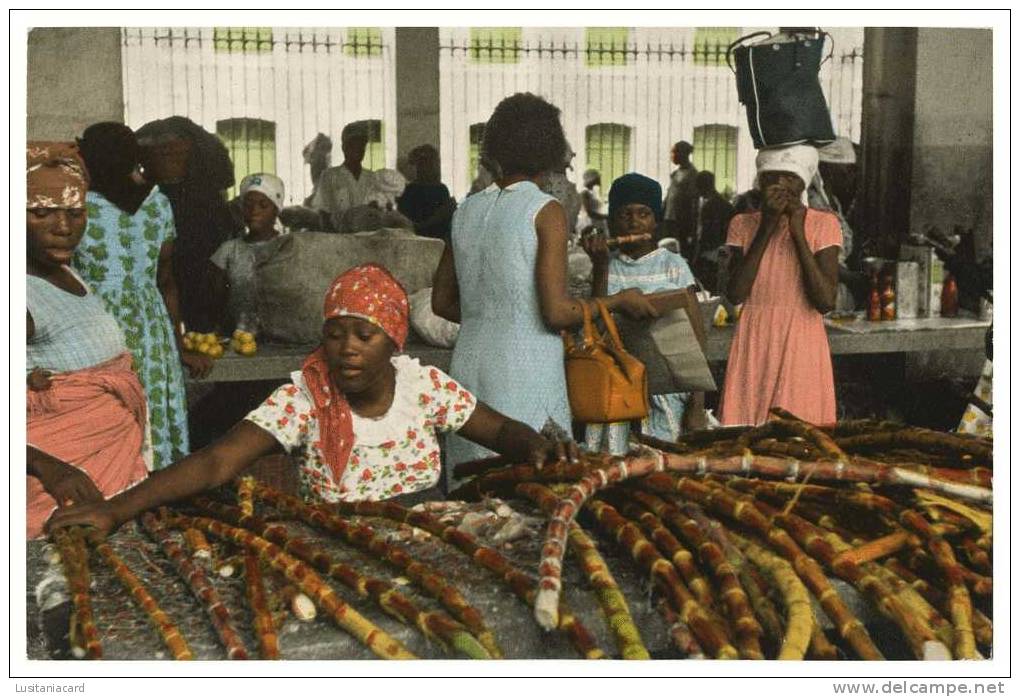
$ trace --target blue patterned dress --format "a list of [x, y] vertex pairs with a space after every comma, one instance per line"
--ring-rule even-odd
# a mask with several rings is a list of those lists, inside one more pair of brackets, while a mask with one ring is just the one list
[[134, 359], [134, 366], [147, 395], [152, 433], [155, 470], [165, 467], [189, 452], [186, 399], [183, 372], [171, 322], [157, 284], [157, 265], [161, 246], [176, 237], [170, 202], [155, 186], [140, 208], [132, 215], [121, 210], [99, 193], [87, 193], [88, 226], [73, 259], [73, 266], [103, 299], [108, 310], [118, 321]]
[[[611, 256], [608, 269], [607, 292], [611, 296], [628, 288], [636, 288], [645, 293], [685, 289], [697, 282], [686, 261], [682, 256], [664, 248], [659, 248], [637, 259], [633, 259], [622, 253], [615, 253]], [[690, 393], [650, 395], [650, 415], [641, 421], [641, 433], [674, 443], [681, 433], [683, 416]], [[586, 429], [585, 449], [592, 452], [606, 451], [614, 455], [624, 455], [629, 448], [630, 422], [621, 422], [606, 424], [589, 424]]]
[[[452, 355], [450, 375], [483, 402], [504, 415], [540, 430], [550, 419], [569, 434], [571, 423], [565, 376], [562, 341], [558, 333], [548, 329], [542, 321], [535, 275], [538, 241], [534, 221], [537, 214], [552, 198], [528, 180], [501, 189], [494, 184], [466, 199], [453, 216], [452, 227], [452, 248], [460, 297], [461, 329]], [[491, 451], [455, 435], [448, 436], [448, 461], [450, 465], [494, 455]]]

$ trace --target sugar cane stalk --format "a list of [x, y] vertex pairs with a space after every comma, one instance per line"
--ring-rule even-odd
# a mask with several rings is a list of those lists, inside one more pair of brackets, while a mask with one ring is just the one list
[[237, 499], [239, 508], [243, 519], [254, 515], [254, 494], [256, 483], [255, 478], [249, 475], [240, 477], [237, 482]]
[[127, 591], [146, 614], [175, 660], [192, 660], [194, 656], [178, 627], [162, 609], [140, 580], [107, 542], [94, 535], [91, 540], [97, 552], [108, 564]]
[[212, 551], [208, 542], [200, 531], [192, 529], [183, 530], [183, 536], [186, 544], [191, 551], [194, 558], [201, 559], [210, 559], [212, 555]]
[[[470, 658], [492, 658], [491, 654], [459, 623], [441, 612], [424, 612], [388, 582], [374, 577], [366, 577], [349, 565], [336, 561], [329, 555], [313, 547], [304, 539], [290, 537], [282, 525], [270, 525], [260, 517], [252, 515], [244, 519], [244, 526], [256, 534], [277, 545], [285, 552], [309, 564], [324, 574], [336, 579], [363, 597], [369, 597], [385, 612], [398, 620], [418, 629], [429, 639], [435, 639], [447, 650], [459, 650]], [[239, 508], [220, 504], [201, 498], [194, 503], [198, 509], [231, 524], [238, 524], [243, 516]]]
[[412, 659], [417, 658], [401, 644], [340, 599], [316, 572], [299, 560], [287, 554], [276, 545], [248, 531], [210, 518], [178, 516], [170, 521], [177, 527], [192, 526], [256, 552], [261, 560], [284, 575], [289, 580], [294, 583], [326, 612], [338, 626], [350, 633], [379, 657], [387, 659]]
[[[533, 579], [515, 567], [499, 552], [489, 547], [479, 544], [473, 536], [454, 527], [445, 525], [434, 516], [422, 511], [414, 511], [390, 502], [340, 502], [332, 505], [342, 514], [385, 518], [423, 529], [459, 550], [508, 586], [518, 598], [533, 608], [536, 596]], [[559, 623], [556, 628], [564, 634], [581, 657], [589, 659], [605, 658], [604, 652], [599, 648], [590, 632], [562, 602], [559, 608]]]
[[[631, 617], [628, 605], [614, 578], [592, 540], [577, 524], [573, 523], [569, 532], [569, 543], [581, 562], [615, 640], [621, 656], [625, 659], [648, 660], [650, 656]], [[538, 483], [524, 483], [517, 486], [517, 492], [536, 503], [542, 510], [549, 511], [556, 507], [559, 499], [552, 491]]]
[[715, 658], [731, 659], [740, 657], [737, 651], [730, 643], [724, 628], [715, 623], [678, 577], [672, 564], [658, 553], [654, 545], [642, 534], [637, 526], [623, 518], [613, 507], [599, 500], [592, 500], [587, 503], [601, 527], [627, 550], [659, 590], [669, 601], [679, 616], [691, 629], [699, 644]]
[[229, 611], [216, 590], [208, 580], [202, 568], [192, 562], [179, 544], [174, 541], [165, 527], [150, 511], [141, 516], [141, 524], [148, 534], [158, 543], [165, 554], [173, 563], [178, 573], [187, 584], [191, 592], [202, 604], [227, 652], [227, 658], [234, 660], [243, 660], [248, 658], [247, 650], [242, 641]]
[[787, 613], [786, 629], [777, 658], [781, 660], [803, 660], [810, 644], [815, 628], [815, 621], [808, 591], [789, 562], [746, 539], [733, 535], [734, 539], [748, 559], [764, 572], [770, 575], [780, 591]]
[[87, 559], [87, 548], [84, 541], [84, 531], [77, 526], [69, 528], [53, 530], [51, 536], [59, 551], [62, 566], [67, 580], [73, 606], [69, 635], [72, 654], [77, 658], [97, 659], [102, 657], [102, 648], [93, 616], [90, 593], [90, 577]]
[[669, 627], [670, 636], [674, 645], [679, 650], [689, 659], [705, 659], [705, 653], [692, 634], [689, 627], [677, 615], [666, 598], [660, 598], [656, 604], [657, 608]]
[[278, 639], [271, 614], [268, 607], [258, 556], [250, 550], [246, 550], [244, 560], [246, 588], [246, 595], [254, 616], [253, 623], [256, 635], [258, 637], [261, 657], [267, 660], [277, 660], [280, 655]]
[[860, 658], [867, 660], [882, 660], [883, 656], [875, 646], [863, 625], [850, 611], [831, 585], [820, 566], [795, 542], [785, 530], [775, 526], [752, 505], [723, 490], [713, 490], [704, 485], [685, 478], [675, 480], [669, 475], [650, 475], [639, 482], [642, 487], [658, 493], [676, 493], [718, 514], [752, 528], [788, 561], [831, 619], [838, 632], [850, 645]]
[[[313, 506], [261, 484], [257, 484], [254, 491], [255, 496], [317, 528], [339, 536], [351, 545], [384, 561], [406, 574], [414, 582], [432, 595], [478, 639], [490, 658], [501, 658], [503, 654], [491, 631], [485, 624], [480, 612], [468, 603], [461, 593], [451, 584], [447, 582], [443, 574], [429, 565], [415, 560], [404, 551], [382, 539], [369, 526], [353, 524], [324, 507]], [[456, 627], [450, 626], [440, 618], [427, 615], [418, 619], [429, 621], [420, 628], [430, 633], [432, 624], [445, 633], [445, 640], [469, 647], [473, 643], [458, 635]], [[394, 598], [393, 594], [384, 589], [387, 598]], [[412, 626], [419, 626], [415, 619]], [[394, 601], [404, 598], [399, 595]]]
[[743, 659], [764, 659], [760, 643], [763, 630], [752, 612], [747, 594], [741, 585], [734, 568], [729, 562], [718, 545], [707, 537], [697, 522], [684, 514], [679, 508], [657, 497], [636, 490], [628, 493], [636, 502], [648, 510], [639, 514], [641, 523], [647, 532], [655, 531], [657, 527], [664, 529], [658, 519], [664, 522], [688, 544], [697, 551], [703, 563], [710, 569], [720, 586], [722, 599], [729, 617], [735, 629], [737, 644]]

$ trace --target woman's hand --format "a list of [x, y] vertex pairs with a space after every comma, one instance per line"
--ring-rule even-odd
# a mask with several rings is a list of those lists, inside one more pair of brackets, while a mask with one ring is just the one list
[[599, 267], [603, 267], [608, 265], [609, 257], [609, 250], [606, 237], [601, 234], [595, 233], [593, 234], [583, 235], [581, 239], [581, 245], [584, 250], [591, 260], [594, 266]]
[[59, 506], [97, 502], [102, 502], [104, 497], [90, 477], [83, 471], [71, 465], [55, 459], [51, 459], [37, 466], [37, 475], [44, 488], [57, 502]]
[[49, 389], [51, 385], [50, 377], [53, 372], [37, 367], [32, 370], [28, 375], [27, 381], [27, 385], [30, 390], [37, 391], [44, 391]]
[[205, 354], [189, 350], [181, 350], [180, 353], [182, 362], [188, 369], [191, 378], [196, 379], [201, 379], [206, 377], [210, 372], [213, 366], [213, 359]]
[[92, 527], [96, 529], [100, 536], [104, 538], [114, 530], [120, 526], [121, 522], [116, 514], [114, 505], [106, 500], [101, 502], [76, 505], [64, 508], [58, 508], [51, 516], [45, 526], [48, 532], [56, 529], [79, 525]]
[[577, 463], [579, 459], [579, 451], [576, 442], [569, 438], [556, 440], [539, 435], [531, 447], [530, 462], [538, 469], [542, 469], [544, 465], [552, 463]]
[[803, 237], [805, 234], [805, 224], [807, 208], [800, 199], [791, 197], [785, 212], [789, 219], [790, 229], [792, 235]]
[[635, 288], [628, 288], [608, 298], [607, 307], [611, 310], [619, 310], [632, 319], [638, 320], [648, 318], [659, 318], [659, 312], [647, 297], [639, 290]]

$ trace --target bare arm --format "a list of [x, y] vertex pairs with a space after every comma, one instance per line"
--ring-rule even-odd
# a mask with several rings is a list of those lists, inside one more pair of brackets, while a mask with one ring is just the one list
[[756, 279], [764, 252], [773, 235], [778, 228], [779, 220], [778, 216], [772, 216], [764, 211], [754, 239], [746, 255], [740, 247], [730, 246], [731, 254], [730, 259], [730, 275], [726, 290], [727, 297], [734, 305], [743, 303], [749, 295]]
[[157, 264], [157, 285], [163, 298], [172, 326], [177, 349], [182, 361], [189, 370], [189, 374], [194, 378], [203, 378], [211, 371], [213, 365], [210, 357], [195, 352], [183, 350], [182, 342], [183, 336], [181, 331], [182, 325], [178, 288], [173, 270], [173, 254], [174, 242], [170, 239], [161, 246]]
[[806, 293], [811, 304], [822, 314], [832, 311], [835, 307], [838, 283], [838, 247], [828, 247], [812, 254], [807, 242], [804, 227], [806, 208], [800, 206], [790, 215], [791, 235], [801, 269]]
[[[582, 301], [570, 296], [567, 291], [567, 221], [561, 204], [554, 200], [545, 205], [536, 217], [535, 223], [538, 240], [535, 275], [543, 321], [549, 330], [556, 331], [576, 327], [583, 322]], [[610, 311], [620, 310], [635, 319], [658, 316], [658, 312], [641, 292], [634, 289], [627, 289], [606, 298], [605, 303]]]
[[434, 276], [431, 301], [432, 309], [435, 314], [449, 321], [459, 323], [461, 319], [459, 290], [451, 244], [447, 243]]
[[48, 522], [48, 528], [76, 525], [94, 525], [105, 534], [148, 509], [190, 497], [230, 481], [250, 465], [257, 458], [275, 451], [281, 448], [275, 438], [262, 428], [248, 421], [243, 421], [236, 425], [220, 440], [188, 456], [167, 468], [154, 473], [140, 484], [104, 502], [72, 507], [57, 511]]
[[539, 466], [553, 460], [577, 459], [576, 445], [572, 443], [554, 443], [541, 435], [525, 424], [511, 419], [493, 410], [482, 402], [478, 402], [471, 416], [458, 432], [463, 437], [499, 453], [514, 463], [529, 463]]
[[26, 460], [26, 474], [39, 480], [43, 487], [57, 502], [60, 507], [73, 503], [78, 504], [103, 501], [103, 496], [87, 473], [28, 444]]

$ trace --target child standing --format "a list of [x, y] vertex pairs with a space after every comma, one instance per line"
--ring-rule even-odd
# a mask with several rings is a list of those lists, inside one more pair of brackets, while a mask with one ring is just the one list
[[279, 177], [268, 173], [259, 173], [246, 176], [239, 186], [246, 232], [245, 237], [232, 239], [223, 243], [210, 258], [211, 263], [224, 272], [220, 286], [227, 289], [229, 315], [235, 327], [254, 332], [258, 330], [257, 309], [257, 280], [256, 269], [278, 250], [283, 235], [276, 224], [284, 199], [284, 183]]
[[[585, 237], [581, 243], [592, 260], [592, 294], [597, 297], [619, 292], [626, 288], [635, 288], [644, 293], [688, 289], [689, 302], [697, 303], [692, 290], [695, 284], [695, 277], [683, 257], [667, 249], [657, 247], [654, 235], [657, 223], [662, 220], [661, 187], [656, 181], [636, 173], [631, 173], [614, 180], [609, 193], [609, 214], [610, 232], [613, 237], [648, 235], [646, 240], [621, 244], [616, 252], [610, 254], [605, 238], [599, 235]], [[673, 443], [683, 431], [704, 427], [703, 392], [654, 395], [650, 397], [650, 414], [641, 424], [641, 432]], [[608, 450], [612, 455], [621, 455], [627, 452], [630, 422], [608, 424], [588, 424], [586, 431], [586, 449], [590, 451]], [[701, 314], [692, 313], [699, 323]]]

